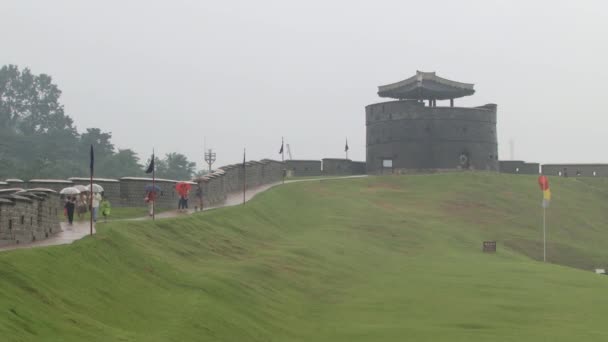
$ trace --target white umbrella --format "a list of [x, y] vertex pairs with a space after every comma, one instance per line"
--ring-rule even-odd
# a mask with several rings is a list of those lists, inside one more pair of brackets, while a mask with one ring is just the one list
[[74, 188], [78, 189], [80, 193], [85, 192], [89, 192], [89, 190], [90, 188], [86, 186], [82, 185], [75, 185]]
[[69, 187], [62, 189], [60, 192], [60, 194], [65, 195], [75, 195], [80, 194], [80, 192], [77, 188], [73, 187]]
[[93, 186], [93, 192], [95, 193], [99, 193], [104, 192], [104, 191], [103, 187], [99, 185], [94, 183]]
[[56, 191], [51, 189], [45, 188], [31, 188], [33, 189], [28, 189], [25, 191], [30, 192], [39, 192], [52, 193], [56, 193]]

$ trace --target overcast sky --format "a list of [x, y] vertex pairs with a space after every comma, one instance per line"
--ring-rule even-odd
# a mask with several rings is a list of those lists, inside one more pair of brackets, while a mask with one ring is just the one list
[[475, 84], [476, 94], [456, 101], [456, 105], [498, 104], [498, 134], [500, 159], [510, 159], [509, 140], [515, 140], [515, 159], [543, 162], [608, 162], [606, 130], [608, 119], [604, 99], [608, 82], [608, 1], [380, 1], [329, 0], [165, 1], [0, 0], [0, 65], [13, 64], [51, 75], [63, 92], [61, 101], [81, 132], [88, 127], [98, 127], [113, 134], [114, 143], [121, 148], [134, 148], [145, 161], [153, 145], [159, 153], [182, 152], [201, 166], [204, 137], [218, 155], [218, 166], [239, 161], [246, 145], [248, 159], [277, 158], [282, 135], [290, 145], [294, 159], [315, 159], [344, 156], [344, 139], [348, 137], [351, 159], [365, 160], [365, 106], [379, 101], [376, 87], [412, 76], [416, 70], [435, 71], [444, 78]]

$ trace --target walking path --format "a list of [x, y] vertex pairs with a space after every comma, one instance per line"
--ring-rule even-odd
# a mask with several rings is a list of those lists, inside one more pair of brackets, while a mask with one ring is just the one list
[[[4, 246], [0, 247], [0, 252], [4, 251], [27, 248], [31, 248], [58, 245], [69, 244], [90, 234], [90, 224], [87, 220], [86, 222], [76, 222], [71, 226], [66, 222], [61, 222], [62, 231], [46, 239], [33, 242]], [[220, 205], [204, 208], [205, 211], [223, 207], [235, 206], [243, 203], [243, 196], [242, 192], [228, 194], [226, 200]], [[249, 201], [257, 195], [275, 186], [283, 184], [281, 182], [269, 184], [246, 190], [245, 202]], [[285, 184], [291, 183], [317, 181], [356, 178], [366, 177], [366, 175], [360, 175], [358, 176], [350, 176], [312, 179], [292, 180], [285, 181]], [[154, 216], [158, 219], [172, 218], [185, 214], [172, 209]], [[139, 217], [141, 218], [125, 219], [126, 220], [151, 220], [151, 217]], [[195, 212], [191, 210], [186, 213], [191, 214]], [[93, 233], [95, 233], [95, 224], [93, 227]]]

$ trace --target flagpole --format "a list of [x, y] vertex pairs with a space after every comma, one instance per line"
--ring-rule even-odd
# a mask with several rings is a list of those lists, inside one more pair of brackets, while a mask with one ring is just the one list
[[284, 137], [282, 137], [282, 144], [281, 148], [282, 158], [283, 167], [282, 174], [282, 184], [286, 183], [285, 182], [286, 170], [284, 159]]
[[246, 169], [246, 149], [244, 149], [243, 168], [243, 205], [245, 204], [246, 200], [246, 186], [247, 182]]
[[543, 205], [543, 262], [546, 262], [546, 206]]
[[346, 158], [344, 159], [348, 160], [348, 142], [346, 137], [345, 152], [345, 156]]
[[93, 211], [94, 209], [92, 204], [93, 204], [93, 184], [94, 162], [94, 157], [93, 146], [91, 143], [90, 154], [90, 159], [91, 157], [90, 166], [90, 194], [89, 198], [90, 218], [90, 234], [92, 237], [93, 233], [93, 217], [94, 213]]
[[153, 181], [153, 185], [152, 189], [154, 196], [153, 194], [152, 209], [152, 219], [155, 220], [155, 203], [157, 195], [158, 195], [157, 192], [155, 184], [155, 161], [154, 163], [155, 154], [154, 147], [153, 149], [153, 153], [152, 158], [153, 158], [152, 162], [153, 167], [152, 171]]

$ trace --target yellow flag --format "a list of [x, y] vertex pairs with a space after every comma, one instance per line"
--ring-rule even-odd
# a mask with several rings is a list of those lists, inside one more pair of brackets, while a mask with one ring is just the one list
[[547, 189], [543, 191], [543, 199], [549, 201], [551, 200], [551, 194], [550, 189]]

